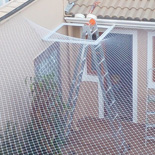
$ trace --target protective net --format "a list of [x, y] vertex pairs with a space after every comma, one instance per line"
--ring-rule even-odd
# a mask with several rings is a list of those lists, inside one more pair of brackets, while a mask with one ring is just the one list
[[[154, 69], [148, 70], [147, 66], [148, 62], [147, 53], [147, 30], [141, 30], [134, 31], [126, 28], [121, 29], [115, 28], [106, 35], [97, 45], [93, 45], [94, 40], [90, 40], [78, 38], [81, 30], [76, 27], [63, 30], [64, 34], [52, 32], [21, 17], [17, 16], [0, 26], [0, 105], [0, 128], [1, 132], [0, 143], [0, 154], [5, 155], [40, 154], [61, 155], [86, 154], [151, 154], [155, 154], [155, 93], [152, 87], [147, 84], [151, 81], [154, 82]], [[99, 29], [99, 35], [102, 35], [107, 30]], [[51, 33], [47, 40], [42, 39], [50, 33]], [[155, 47], [151, 45], [154, 51]]]

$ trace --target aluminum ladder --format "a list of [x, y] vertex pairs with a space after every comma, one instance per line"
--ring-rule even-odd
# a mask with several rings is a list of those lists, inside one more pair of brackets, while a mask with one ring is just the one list
[[[80, 85], [82, 80], [82, 76], [84, 71], [84, 67], [86, 62], [87, 53], [90, 52], [88, 49], [88, 46], [91, 47], [91, 51], [93, 56], [93, 58], [95, 62], [95, 66], [100, 85], [102, 91], [102, 95], [104, 100], [108, 116], [108, 119], [112, 128], [113, 134], [112, 134], [118, 147], [117, 150], [119, 155], [120, 154], [124, 154], [128, 151], [128, 147], [124, 138], [124, 134], [122, 130], [122, 126], [119, 120], [118, 123], [118, 128], [117, 130], [114, 124], [115, 120], [118, 120], [118, 113], [117, 106], [110, 78], [103, 49], [102, 44], [99, 44], [95, 46], [88, 45], [84, 45], [83, 49], [80, 51], [77, 60], [74, 71], [72, 83], [70, 87], [68, 102], [67, 106], [69, 106], [71, 111], [67, 111], [65, 118], [66, 123], [67, 121], [66, 128], [66, 136], [68, 136], [69, 135], [72, 121], [74, 112], [76, 105], [79, 92]], [[97, 29], [97, 24], [90, 20], [89, 24], [85, 24], [83, 28], [82, 37], [84, 39], [92, 40], [96, 40], [99, 36], [98, 27]], [[97, 53], [99, 53], [101, 57], [101, 61], [99, 63], [97, 57]], [[101, 66], [103, 66], [104, 70], [104, 75], [102, 75], [101, 70]], [[119, 144], [118, 141], [120, 140], [120, 136], [122, 140]], [[106, 80], [106, 87], [103, 81]], [[80, 70], [79, 72], [77, 71]]]
[[[74, 113], [76, 105], [79, 92], [80, 86], [82, 79], [83, 74], [85, 65], [86, 63], [87, 54], [89, 50], [89, 45], [87, 44], [85, 45], [81, 45], [83, 46], [82, 50], [80, 50], [78, 54], [77, 59], [74, 70], [72, 82], [70, 86], [69, 92], [69, 96], [68, 98], [66, 114], [65, 114], [64, 118], [66, 125], [64, 128], [65, 130], [65, 136], [67, 137], [69, 135]], [[86, 39], [92, 40], [93, 36], [99, 36], [98, 33], [97, 29], [97, 25], [91, 26], [91, 30], [89, 24], [85, 24], [83, 27], [82, 35], [82, 39]]]
[[[146, 117], [145, 132], [145, 146], [147, 146], [147, 141], [150, 140], [154, 140], [155, 142], [155, 134], [151, 135], [152, 134], [151, 130], [152, 132], [154, 128], [155, 130], [155, 122], [151, 122], [150, 117], [154, 117], [151, 119], [155, 118], [155, 95], [152, 95], [150, 91], [149, 92], [148, 81], [147, 79], [147, 92], [146, 107]], [[148, 72], [148, 79], [150, 74], [150, 73], [154, 71], [155, 71], [154, 67], [153, 69], [149, 69]], [[151, 110], [151, 106], [153, 106], [154, 110]]]

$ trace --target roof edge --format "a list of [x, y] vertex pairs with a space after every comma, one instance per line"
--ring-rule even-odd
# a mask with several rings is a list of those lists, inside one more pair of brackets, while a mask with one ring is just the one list
[[16, 8], [5, 15], [1, 17], [0, 18], [0, 22], [6, 19], [19, 11], [34, 1], [36, 0], [28, 0], [28, 1], [22, 4]]
[[[144, 29], [148, 29], [155, 30], [155, 22], [151, 22], [147, 21], [148, 22], [140, 21], [135, 21], [119, 20], [103, 19], [96, 19], [97, 24], [102, 25], [110, 25], [110, 26], [114, 24], [115, 24], [116, 27], [125, 28], [129, 28]], [[78, 18], [70, 17], [66, 17], [64, 18], [66, 22], [71, 23], [80, 23], [82, 24], [87, 22], [90, 20], [87, 18]]]

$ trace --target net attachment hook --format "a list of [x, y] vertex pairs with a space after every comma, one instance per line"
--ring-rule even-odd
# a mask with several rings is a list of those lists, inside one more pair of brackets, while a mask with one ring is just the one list
[[68, 0], [68, 3], [65, 9], [65, 13], [68, 14], [75, 4], [75, 2], [78, 0], [75, 0], [71, 2]]

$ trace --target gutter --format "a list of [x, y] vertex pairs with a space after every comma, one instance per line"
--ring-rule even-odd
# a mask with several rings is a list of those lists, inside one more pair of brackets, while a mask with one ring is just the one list
[[[115, 24], [115, 27], [121, 28], [125, 28], [140, 29], [146, 29], [155, 30], [155, 22], [151, 22], [137, 21], [122, 20], [118, 20], [104, 19], [96, 19], [97, 24], [100, 25], [104, 25], [111, 26]], [[67, 23], [78, 23], [83, 24], [89, 21], [89, 19], [87, 18], [78, 18], [70, 17], [66, 17], [64, 18]]]

